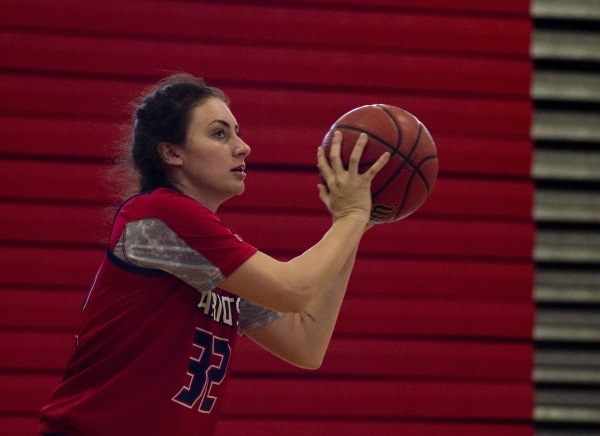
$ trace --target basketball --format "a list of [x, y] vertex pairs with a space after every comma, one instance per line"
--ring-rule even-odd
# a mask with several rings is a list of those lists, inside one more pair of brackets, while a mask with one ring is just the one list
[[329, 161], [331, 144], [335, 130], [341, 131], [343, 137], [341, 155], [343, 165], [347, 168], [352, 150], [360, 134], [364, 132], [369, 137], [358, 167], [367, 170], [386, 150], [391, 154], [389, 162], [377, 173], [371, 184], [372, 206], [370, 223], [387, 223], [401, 220], [416, 211], [426, 200], [432, 191], [437, 177], [438, 169], [437, 151], [433, 140], [427, 129], [415, 116], [404, 110], [394, 106], [379, 104], [358, 107], [345, 114], [336, 121], [324, 137], [322, 145], [325, 149], [325, 155]]

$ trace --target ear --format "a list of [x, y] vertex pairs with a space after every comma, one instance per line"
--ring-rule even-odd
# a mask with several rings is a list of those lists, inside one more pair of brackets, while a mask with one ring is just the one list
[[160, 142], [157, 147], [159, 155], [164, 162], [169, 165], [176, 166], [182, 166], [183, 162], [180, 156], [180, 147], [174, 144], [167, 142]]

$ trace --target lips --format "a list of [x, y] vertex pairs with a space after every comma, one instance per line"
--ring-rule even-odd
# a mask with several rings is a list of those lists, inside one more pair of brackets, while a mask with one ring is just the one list
[[234, 173], [241, 175], [238, 177], [246, 177], [246, 173], [244, 172], [246, 169], [246, 165], [242, 164], [243, 165], [239, 165], [236, 167], [231, 169], [231, 172]]

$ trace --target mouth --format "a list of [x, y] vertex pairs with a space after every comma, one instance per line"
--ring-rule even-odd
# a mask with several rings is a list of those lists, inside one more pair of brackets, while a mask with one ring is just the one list
[[244, 174], [246, 166], [242, 164], [243, 165], [240, 165], [231, 169], [231, 172], [238, 172]]

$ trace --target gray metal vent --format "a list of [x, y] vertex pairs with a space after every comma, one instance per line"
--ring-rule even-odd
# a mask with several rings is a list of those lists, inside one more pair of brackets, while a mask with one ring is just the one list
[[536, 146], [532, 170], [537, 186], [533, 216], [538, 224], [534, 255], [537, 271], [534, 293], [537, 309], [534, 337], [537, 344], [533, 377], [536, 384], [535, 418], [537, 436], [600, 435], [600, 0], [533, 0], [532, 10], [535, 26], [531, 52], [536, 66], [532, 87], [535, 110], [532, 133]]

